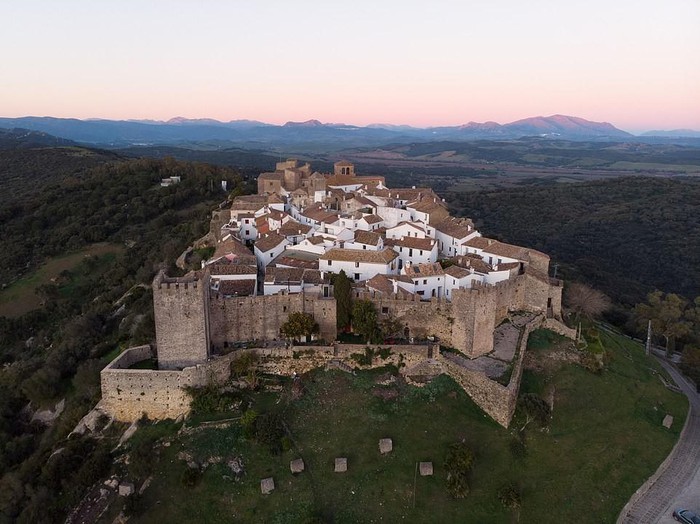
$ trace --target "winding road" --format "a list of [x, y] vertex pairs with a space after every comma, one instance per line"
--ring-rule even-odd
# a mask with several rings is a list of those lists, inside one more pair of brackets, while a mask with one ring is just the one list
[[632, 497], [620, 514], [617, 524], [648, 523], [670, 524], [675, 522], [670, 514], [677, 506], [700, 512], [700, 396], [693, 385], [689, 382], [671, 365], [663, 359], [659, 358], [661, 364], [689, 399], [690, 407], [686, 424], [678, 441], [671, 453], [658, 469]]

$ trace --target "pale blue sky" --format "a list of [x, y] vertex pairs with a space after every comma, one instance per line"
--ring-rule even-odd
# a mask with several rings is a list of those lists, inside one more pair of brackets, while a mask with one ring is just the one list
[[210, 117], [224, 120], [246, 118], [275, 122], [310, 119], [358, 124], [380, 122], [437, 125], [489, 120], [504, 122], [530, 116], [560, 113], [607, 121], [627, 130], [688, 127], [700, 128], [700, 0], [442, 1], [429, 2], [403, 1], [184, 1], [63, 1], [3, 0], [0, 4], [2, 67], [0, 78], [0, 116], [45, 115], [84, 118], [131, 118]]

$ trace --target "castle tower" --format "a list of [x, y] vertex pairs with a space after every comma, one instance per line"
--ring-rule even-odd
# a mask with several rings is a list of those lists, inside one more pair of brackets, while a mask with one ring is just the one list
[[345, 160], [334, 163], [334, 175], [340, 175], [355, 176], [354, 165], [351, 163]]
[[209, 283], [208, 275], [201, 279], [194, 277], [169, 278], [160, 270], [153, 282], [153, 295], [158, 364], [160, 369], [177, 369], [205, 362], [209, 355], [210, 344], [207, 300]]

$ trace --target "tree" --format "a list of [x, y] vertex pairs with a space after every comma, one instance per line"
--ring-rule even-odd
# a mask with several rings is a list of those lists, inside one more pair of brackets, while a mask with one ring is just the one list
[[381, 342], [381, 333], [377, 321], [377, 312], [372, 302], [368, 300], [361, 300], [354, 303], [353, 310], [352, 309], [353, 329], [354, 332], [364, 337], [369, 342]]
[[667, 355], [674, 350], [675, 339], [682, 337], [690, 333], [692, 325], [686, 318], [687, 299], [675, 294], [665, 294], [660, 291], [654, 291], [647, 296], [647, 302], [636, 305], [633, 312], [634, 317], [640, 330], [645, 333], [649, 321], [651, 321], [653, 331], [663, 336], [665, 340]]
[[512, 482], [505, 485], [499, 490], [498, 495], [499, 500], [503, 505], [505, 507], [510, 509], [517, 510], [521, 505], [521, 495], [520, 491], [516, 485]]
[[532, 393], [526, 393], [519, 398], [519, 406], [526, 418], [525, 423], [521, 429], [521, 432], [530, 422], [534, 421], [541, 427], [546, 427], [551, 414], [551, 410], [549, 404], [543, 399], [537, 395]]
[[690, 346], [686, 346], [684, 349], [682, 354], [680, 367], [684, 374], [685, 374], [694, 381], [696, 385], [696, 389], [700, 392], [700, 347]]
[[280, 330], [283, 335], [293, 340], [296, 340], [302, 337], [308, 337], [312, 334], [318, 332], [318, 325], [310, 314], [301, 312], [295, 312], [290, 314], [286, 322], [281, 326]]
[[401, 321], [396, 318], [392, 316], [388, 316], [381, 320], [381, 332], [385, 338], [399, 337], [403, 336], [404, 325]]
[[351, 281], [342, 269], [338, 274], [334, 276], [333, 281], [334, 288], [333, 293], [336, 300], [336, 316], [337, 328], [342, 330], [349, 326], [351, 322], [352, 306], [352, 290]]
[[588, 319], [600, 316], [604, 312], [611, 307], [611, 301], [604, 293], [582, 283], [574, 282], [566, 287], [564, 295], [565, 301], [568, 307], [576, 316], [577, 320], [582, 316]]

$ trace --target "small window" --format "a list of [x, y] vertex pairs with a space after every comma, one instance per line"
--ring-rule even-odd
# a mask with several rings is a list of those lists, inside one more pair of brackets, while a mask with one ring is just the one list
[[427, 285], [427, 279], [424, 279], [423, 282], [424, 285]]
[[[360, 273], [355, 273], [354, 275], [354, 279], [355, 281], [359, 281], [360, 279]], [[359, 295], [358, 296], [359, 298]]]
[[363, 245], [363, 250], [366, 250], [367, 248], [367, 246], [365, 245]]
[[332, 261], [330, 260], [326, 261], [329, 263], [326, 265], [330, 266], [332, 265]]
[[360, 267], [360, 263], [359, 262], [355, 262], [355, 267], [358, 268]]
[[384, 314], [388, 314], [389, 312], [389, 308], [387, 307], [382, 307], [382, 313]]
[[283, 312], [287, 312], [287, 306], [283, 306]]
[[271, 252], [270, 254], [270, 258], [273, 258], [274, 254], [274, 252]]

